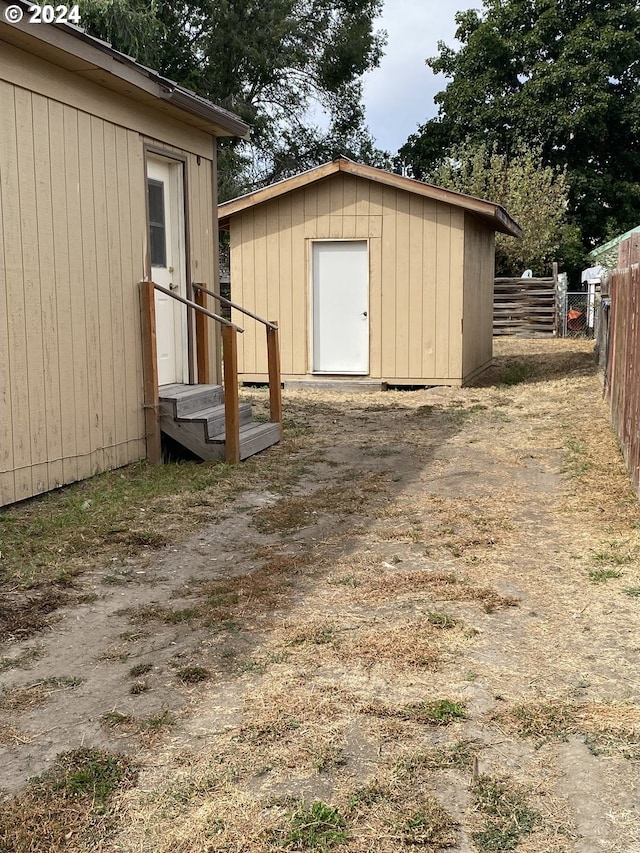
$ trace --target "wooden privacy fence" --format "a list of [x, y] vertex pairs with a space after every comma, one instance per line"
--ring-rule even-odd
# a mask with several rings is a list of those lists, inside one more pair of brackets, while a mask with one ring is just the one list
[[[624, 268], [614, 271], [611, 280], [611, 307], [610, 312], [607, 368], [605, 380], [605, 395], [610, 407], [612, 423], [621, 445], [624, 458], [630, 473], [635, 490], [640, 497], [640, 265], [636, 262]], [[640, 262], [640, 252], [635, 259]]]
[[493, 332], [494, 336], [515, 335], [530, 337], [542, 336], [546, 337], [554, 335], [556, 326], [556, 278], [496, 278], [494, 282], [494, 299]]

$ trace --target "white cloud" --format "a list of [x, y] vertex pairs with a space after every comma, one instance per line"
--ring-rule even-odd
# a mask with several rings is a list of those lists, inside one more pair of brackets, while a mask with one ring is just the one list
[[438, 112], [432, 98], [447, 85], [444, 77], [435, 76], [425, 63], [426, 58], [437, 54], [437, 42], [441, 40], [450, 45], [455, 45], [455, 12], [470, 8], [482, 8], [481, 0], [389, 0], [385, 0], [383, 13], [376, 26], [388, 32], [388, 42], [380, 66], [366, 76], [364, 86], [364, 99], [367, 123], [378, 146], [394, 153], [418, 127]]

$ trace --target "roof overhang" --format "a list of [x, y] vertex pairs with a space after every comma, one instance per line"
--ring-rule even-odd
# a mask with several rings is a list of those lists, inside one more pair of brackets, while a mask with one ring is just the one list
[[[87, 34], [81, 28], [69, 23], [29, 24], [29, 14], [32, 4], [23, 0], [0, 0], [0, 40], [32, 53], [85, 79], [129, 97], [160, 109], [185, 123], [214, 136], [234, 136], [246, 139], [249, 134], [249, 126], [234, 114], [221, 108], [137, 62], [131, 57], [117, 51], [107, 43]], [[8, 24], [5, 12], [10, 5], [23, 10], [22, 20], [14, 24]]]
[[219, 223], [221, 228], [227, 228], [233, 216], [251, 207], [268, 201], [327, 178], [340, 172], [362, 178], [461, 208], [478, 218], [494, 230], [518, 238], [522, 238], [522, 229], [502, 207], [495, 203], [442, 188], [370, 166], [358, 164], [344, 157], [340, 157], [335, 160], [238, 198], [225, 202], [219, 206]]

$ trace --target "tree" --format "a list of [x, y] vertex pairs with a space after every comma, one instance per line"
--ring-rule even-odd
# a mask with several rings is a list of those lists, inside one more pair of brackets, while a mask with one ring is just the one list
[[[372, 26], [383, 0], [187, 0], [177, 3], [155, 0], [85, 0], [81, 4], [82, 20], [87, 29], [160, 73], [237, 114], [252, 126], [251, 146], [226, 141], [220, 156], [221, 198], [277, 180], [343, 152], [370, 162], [384, 155], [375, 149], [363, 119], [361, 76], [380, 62], [385, 33], [376, 33]], [[312, 117], [318, 108], [328, 114], [328, 128], [322, 131]]]
[[504, 207], [523, 229], [523, 238], [519, 240], [498, 233], [496, 239], [496, 274], [505, 276], [520, 275], [524, 269], [531, 268], [536, 275], [548, 274], [563, 241], [567, 239], [566, 211], [568, 199], [568, 190], [565, 172], [558, 173], [551, 167], [542, 165], [540, 151], [521, 147], [509, 157], [483, 145], [466, 144], [452, 149], [448, 158], [427, 179], [434, 184], [496, 202]]
[[439, 43], [439, 55], [426, 61], [435, 72], [444, 74], [450, 82], [436, 97], [438, 116], [424, 124], [400, 150], [400, 159], [417, 178], [435, 169], [451, 146], [463, 144], [467, 138], [509, 156], [521, 142], [540, 149], [543, 163], [566, 173], [569, 200], [568, 223], [580, 231], [586, 251], [614, 234], [635, 226], [640, 220], [640, 6], [633, 0], [484, 0], [484, 12], [468, 11], [456, 14], [458, 51]]

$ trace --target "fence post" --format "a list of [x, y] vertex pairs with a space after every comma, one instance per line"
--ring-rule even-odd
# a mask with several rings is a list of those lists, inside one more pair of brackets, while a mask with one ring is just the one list
[[281, 381], [280, 355], [279, 344], [279, 330], [275, 321], [271, 321], [274, 328], [266, 326], [269, 385], [270, 403], [270, 421], [280, 425], [280, 438], [282, 438], [282, 404]]
[[159, 418], [159, 404], [156, 333], [155, 300], [155, 290], [153, 281], [143, 281], [139, 283], [142, 332], [145, 427], [147, 458], [151, 465], [157, 465], [161, 463], [161, 432]]
[[230, 325], [222, 327], [225, 408], [225, 458], [227, 463], [234, 464], [240, 462], [239, 404], [237, 361], [237, 330], [235, 326]]
[[[195, 323], [196, 345], [197, 377], [198, 384], [210, 384], [210, 370], [209, 349], [207, 335], [207, 316], [197, 311], [196, 312]], [[207, 308], [206, 301], [206, 293], [194, 287], [193, 298], [196, 304], [203, 308]]]

